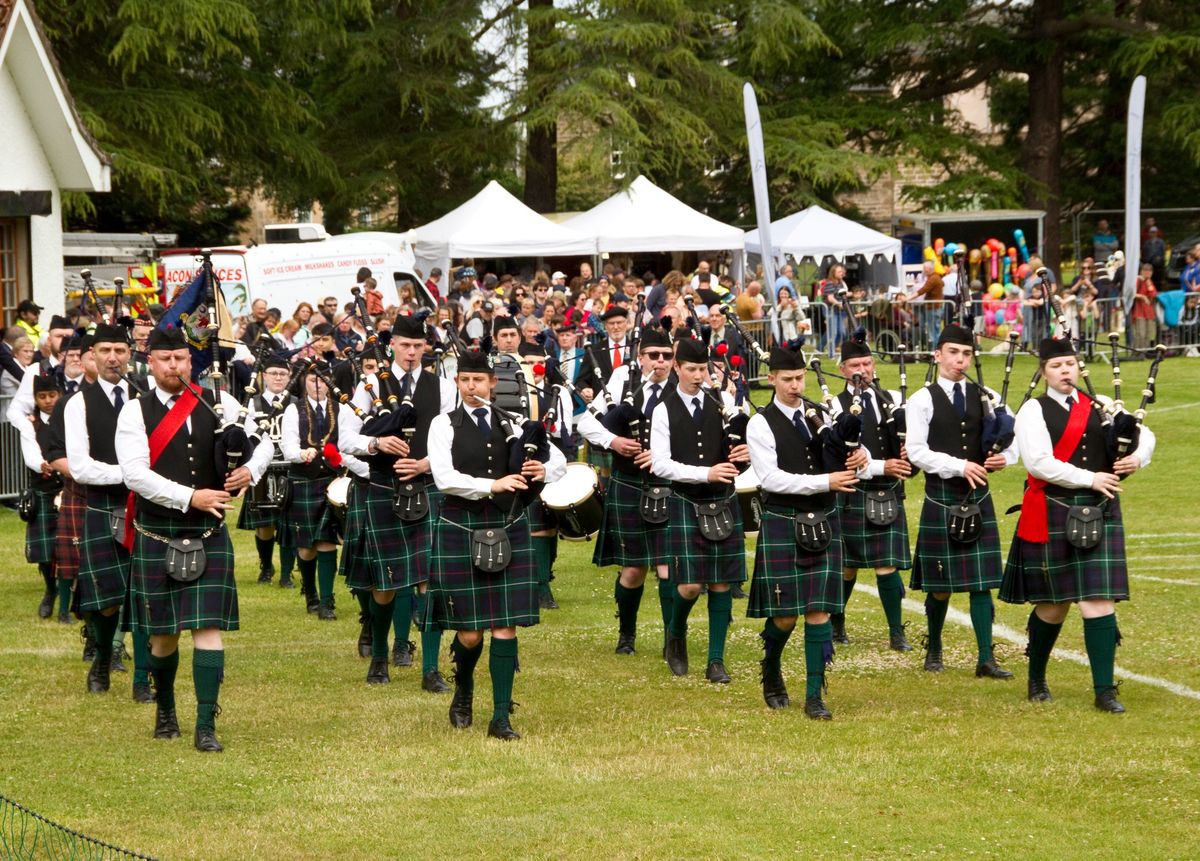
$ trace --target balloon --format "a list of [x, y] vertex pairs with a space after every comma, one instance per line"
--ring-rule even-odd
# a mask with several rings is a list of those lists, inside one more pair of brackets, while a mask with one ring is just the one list
[[1029, 277], [1030, 273], [1030, 268], [1028, 263], [1020, 263], [1017, 268], [1017, 275], [1020, 280], [1023, 281]]
[[923, 252], [924, 259], [929, 261], [935, 260], [937, 256], [932, 246], [926, 246]]
[[998, 328], [995, 323], [985, 325], [985, 334], [990, 337], [996, 335]]
[[1003, 285], [997, 282], [993, 282], [989, 287], [989, 295], [996, 299], [1002, 299], [1004, 296], [1004, 290]]
[[1006, 340], [1009, 332], [1009, 326], [1006, 324], [999, 324], [995, 330], [995, 337]]
[[943, 252], [945, 248], [945, 243], [944, 239], [940, 238], [936, 238], [934, 241], [933, 246], [934, 251], [940, 256]]
[[1009, 247], [1007, 250], [1007, 255], [1011, 260], [1015, 262], [1017, 257], [1017, 251], [1015, 247]]
[[1019, 308], [1015, 303], [1006, 309], [1006, 318], [1009, 322], [1013, 322], [1019, 320]]
[[986, 242], [987, 246], [991, 249], [994, 254], [1003, 255], [1004, 251], [1004, 245], [997, 238], [989, 238]]
[[983, 256], [980, 248], [973, 248], [969, 250], [968, 259], [971, 264], [979, 264], [983, 257]]
[[989, 326], [995, 326], [995, 314], [994, 310], [986, 309], [984, 315], [985, 324]]
[[944, 255], [951, 259], [958, 249], [957, 243], [952, 242], [945, 245], [943, 251]]
[[1023, 261], [1028, 262], [1030, 258], [1030, 254], [1026, 242], [1023, 230], [1017, 228], [1012, 232]]
[[1022, 334], [1023, 328], [1023, 324], [1020, 322], [1016, 322], [1012, 328], [1012, 331], [1019, 335]]

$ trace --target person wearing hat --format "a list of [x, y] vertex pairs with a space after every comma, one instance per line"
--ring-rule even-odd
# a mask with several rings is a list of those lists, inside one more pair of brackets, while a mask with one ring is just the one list
[[32, 443], [36, 441], [31, 420], [37, 410], [33, 392], [33, 378], [39, 374], [53, 373], [61, 379], [65, 395], [74, 394], [82, 381], [82, 370], [77, 364], [65, 369], [62, 362], [65, 343], [75, 335], [74, 328], [66, 317], [55, 314], [51, 319], [50, 325], [40, 344], [41, 355], [36, 366], [31, 366], [23, 375], [17, 390], [10, 401], [6, 414], [9, 423], [16, 428], [21, 437]]
[[225, 415], [236, 415], [240, 405], [229, 393], [198, 389], [191, 384], [191, 352], [180, 328], [155, 328], [148, 340], [150, 370], [155, 384], [151, 392], [124, 406], [117, 420], [115, 450], [125, 484], [133, 491], [132, 534], [126, 530], [126, 542], [133, 540], [130, 585], [133, 631], [150, 639], [150, 670], [156, 687], [155, 739], [177, 738], [180, 734], [176, 709], [175, 683], [179, 662], [178, 642], [182, 631], [192, 631], [194, 683], [197, 703], [193, 746], [201, 752], [222, 752], [215, 728], [220, 684], [224, 674], [223, 632], [240, 627], [232, 545], [225, 521], [233, 496], [261, 478], [274, 454], [270, 438], [261, 439], [246, 464], [227, 471], [227, 464], [217, 462], [214, 441], [221, 429], [215, 410], [218, 396]]
[[463, 341], [469, 345], [478, 347], [492, 330], [496, 305], [491, 299], [482, 301], [478, 310], [471, 314], [461, 329], [460, 336]]
[[31, 300], [27, 299], [21, 301], [16, 308], [16, 326], [23, 330], [23, 331], [33, 344], [35, 349], [38, 347], [43, 334], [39, 323], [40, 315], [44, 309]]
[[805, 714], [812, 719], [831, 720], [832, 714], [823, 701], [826, 665], [832, 662], [833, 650], [830, 615], [842, 609], [842, 550], [839, 521], [839, 497], [854, 493], [859, 480], [852, 463], [846, 469], [829, 472], [824, 464], [822, 427], [829, 420], [802, 398], [807, 368], [802, 350], [776, 346], [770, 352], [768, 378], [775, 391], [771, 404], [750, 419], [746, 433], [751, 461], [763, 492], [762, 517], [746, 616], [765, 619], [763, 631], [762, 689], [765, 702], [773, 710], [791, 705], [781, 670], [781, 655], [799, 619], [803, 616], [806, 675]]
[[505, 740], [520, 738], [511, 725], [513, 679], [518, 657], [517, 628], [538, 624], [537, 576], [522, 497], [565, 475], [565, 458], [552, 444], [545, 462], [526, 456], [518, 472], [512, 472], [505, 428], [491, 401], [496, 378], [485, 354], [469, 350], [459, 356], [456, 380], [461, 402], [453, 411], [435, 416], [428, 433], [428, 462], [434, 481], [444, 497], [433, 529], [430, 594], [421, 625], [458, 632], [451, 644], [452, 659], [456, 665], [454, 694], [448, 715], [453, 726], [466, 729], [473, 721], [474, 670], [483, 650], [483, 633], [489, 629], [492, 635], [489, 667], [493, 688], [493, 712], [487, 735]]
[[[86, 503], [86, 490], [73, 479], [67, 457], [64, 413], [66, 405], [84, 389], [96, 383], [97, 375], [90, 334], [66, 338], [62, 351], [64, 375], [44, 374], [54, 379], [77, 378], [80, 382], [74, 393], [61, 396], [52, 412], [41, 448], [44, 458], [61, 477], [63, 485], [58, 511], [54, 551], [56, 571], [61, 597], [64, 589], [73, 596], [70, 604], [74, 604], [74, 586], [77, 580], [80, 562], [79, 546]], [[96, 649], [90, 626], [84, 625], [80, 633], [84, 641], [83, 660], [89, 662], [94, 661]], [[64, 610], [79, 611], [75, 605], [64, 608], [60, 600], [59, 623], [72, 624], [74, 619]]]
[[[1046, 393], [1027, 402], [1016, 415], [1016, 439], [1028, 476], [1017, 530], [1013, 538], [999, 594], [1005, 602], [1034, 604], [1027, 626], [1029, 663], [1027, 695], [1031, 702], [1051, 701], [1046, 675], [1048, 661], [1072, 603], [1077, 604], [1083, 620], [1083, 634], [1092, 677], [1095, 708], [1111, 713], [1124, 713], [1114, 681], [1115, 652], [1121, 640], [1115, 613], [1116, 603], [1130, 598], [1120, 497], [1121, 480], [1149, 464], [1155, 448], [1155, 435], [1143, 424], [1135, 451], [1114, 460], [1101, 419], [1102, 408], [1076, 387], [1080, 366], [1069, 339], [1045, 338], [1040, 345], [1039, 358]], [[1074, 524], [1081, 519], [1099, 529], [1090, 542], [1079, 542]]]
[[[121, 621], [118, 615], [126, 605], [129, 588], [129, 552], [122, 543], [127, 492], [115, 445], [118, 416], [125, 405], [139, 395], [125, 379], [131, 352], [125, 328], [100, 324], [92, 335], [92, 351], [98, 375], [97, 383], [84, 389], [79, 397], [70, 400], [64, 410], [67, 458], [73, 480], [84, 488], [86, 500], [80, 540], [80, 564], [78, 580], [78, 605], [97, 643], [97, 653], [86, 678], [89, 693], [108, 692], [114, 653], [114, 641]], [[147, 637], [135, 631], [133, 655], [134, 663], [133, 698], [142, 704], [154, 701], [149, 683]]]
[[[892, 410], [900, 401], [899, 393], [885, 390], [878, 386], [874, 358], [868, 344], [853, 336], [842, 343], [839, 369], [848, 384], [834, 402], [834, 415], [850, 411], [856, 395], [862, 410], [860, 415], [862, 423], [861, 446], [869, 454], [869, 464], [859, 472], [860, 481], [852, 492], [838, 496], [839, 518], [843, 551], [843, 604], [849, 603], [860, 568], [872, 568], [888, 628], [890, 649], [901, 652], [911, 651], [902, 622], [903, 580], [898, 572], [912, 568], [906, 510], [904, 482], [912, 476], [912, 466], [896, 446], [899, 441], [888, 422]], [[831, 614], [833, 642], [849, 644], [843, 608]], [[873, 514], [868, 518], [868, 504]]]
[[280, 449], [284, 461], [290, 464], [288, 475], [290, 490], [284, 520], [295, 550], [308, 612], [315, 613], [321, 621], [335, 621], [333, 589], [337, 571], [338, 522], [326, 496], [330, 482], [337, 476], [342, 464], [342, 456], [338, 449], [338, 411], [329, 395], [329, 388], [317, 372], [326, 370], [313, 362], [304, 374], [304, 395], [285, 407], [280, 426]]
[[[617, 655], [631, 655], [635, 653], [638, 614], [647, 576], [652, 567], [655, 571], [665, 642], [674, 604], [675, 585], [670, 581], [665, 549], [666, 520], [654, 523], [644, 520], [641, 509], [643, 491], [652, 486], [666, 487], [668, 482], [651, 474], [650, 427], [657, 406], [673, 392], [669, 378], [673, 357], [672, 341], [660, 327], [645, 327], [637, 344], [641, 375], [640, 384], [632, 395], [632, 407], [641, 415], [638, 437], [620, 436], [608, 429], [590, 411], [580, 415], [579, 433], [592, 445], [612, 452], [612, 473], [604, 499], [603, 516], [593, 555], [595, 566], [619, 566], [614, 591], [618, 622]], [[630, 381], [628, 365], [616, 368], [606, 387], [603, 402], [614, 406], [624, 401]]]
[[[629, 323], [629, 310], [618, 305], [611, 305], [600, 315], [607, 337], [600, 338], [598, 342], [585, 347], [585, 353], [578, 378], [582, 397], [589, 401], [608, 384], [614, 370], [627, 363], [629, 359], [626, 335]], [[606, 490], [608, 479], [611, 473], [611, 456], [609, 452], [588, 447], [587, 462], [598, 470], [601, 490]]]
[[[365, 373], [352, 402], [365, 415], [372, 410], [371, 390], [384, 401], [394, 396], [400, 404], [411, 401], [412, 423], [379, 436], [363, 434], [364, 420], [347, 406], [339, 418], [339, 446], [343, 452], [366, 461], [370, 478], [358, 488], [352, 481], [353, 498], [348, 508], [343, 554], [345, 583], [367, 604], [371, 647], [367, 684], [389, 683], [388, 634], [395, 627], [393, 664], [400, 667], [412, 666], [416, 644], [409, 640], [412, 622], [414, 589], [418, 619], [426, 616], [434, 526], [441, 499], [432, 479], [428, 446], [429, 428], [437, 415], [450, 413], [458, 403], [455, 384], [422, 367], [421, 361], [427, 341], [424, 321], [414, 316], [399, 316], [393, 328], [391, 346], [395, 358], [385, 372]], [[449, 690], [437, 666], [442, 629], [431, 625], [421, 633], [422, 688], [432, 694]]]
[[58, 513], [54, 505], [54, 498], [62, 490], [62, 479], [46, 458], [42, 448], [47, 445], [51, 414], [62, 393], [57, 380], [53, 375], [38, 375], [32, 383], [37, 410], [34, 416], [35, 443], [31, 445], [24, 437], [20, 437], [22, 456], [27, 469], [29, 513], [21, 515], [26, 521], [25, 557], [27, 562], [37, 565], [45, 586], [43, 598], [38, 608], [38, 618], [47, 619], [52, 615], [55, 598], [59, 598], [60, 621], [65, 616], [68, 620], [71, 594], [71, 580], [57, 580], [54, 555]]
[[[653, 474], [670, 482], [667, 531], [664, 548], [675, 590], [666, 654], [667, 665], [675, 675], [687, 675], [687, 619], [704, 585], [708, 588], [709, 638], [706, 678], [712, 683], [727, 684], [732, 680], [724, 664], [725, 643], [732, 616], [731, 586], [746, 580], [744, 532], [739, 505], [731, 501], [738, 465], [750, 462], [748, 447], [742, 442], [727, 452], [721, 402], [731, 406], [731, 397], [702, 391], [708, 376], [708, 350], [700, 340], [681, 340], [675, 346], [674, 369], [677, 379], [675, 391], [656, 406], [651, 418], [651, 467]], [[700, 523], [701, 512], [708, 509], [708, 523]]]
[[[275, 575], [274, 550], [278, 538], [280, 554], [280, 588], [294, 588], [292, 573], [295, 563], [295, 552], [290, 529], [285, 528], [286, 519], [282, 506], [274, 510], [260, 510], [248, 498], [241, 506], [236, 528], [255, 532], [255, 544], [259, 559], [259, 583], [269, 584]], [[282, 417], [285, 409], [294, 400], [287, 389], [291, 379], [290, 366], [286, 359], [275, 353], [264, 359], [261, 390], [251, 397], [247, 407], [265, 426], [265, 432], [270, 438], [277, 454], [280, 450]], [[284, 469], [283, 462], [280, 461], [271, 468]]]
[[926, 473], [925, 495], [909, 587], [926, 593], [928, 641], [924, 667], [927, 672], [942, 672], [942, 632], [951, 594], [965, 592], [970, 594], [970, 616], [978, 650], [975, 677], [1009, 679], [1013, 674], [995, 661], [992, 642], [994, 607], [991, 590], [999, 586], [1003, 568], [995, 511], [988, 480], [989, 474], [1017, 462], [1015, 443], [998, 453], [983, 450], [984, 392], [964, 375], [975, 353], [973, 332], [952, 322], [941, 331], [934, 354], [938, 374], [934, 383], [915, 392], [906, 404], [907, 433], [906, 450], [912, 465]]

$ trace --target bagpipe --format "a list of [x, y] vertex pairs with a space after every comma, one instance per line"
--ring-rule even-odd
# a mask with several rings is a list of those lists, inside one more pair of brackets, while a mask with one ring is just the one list
[[[727, 461], [733, 449], [746, 443], [746, 436], [750, 415], [744, 411], [736, 408], [731, 408], [725, 403], [721, 393], [727, 377], [719, 376], [711, 358], [707, 358], [707, 368], [711, 386], [701, 386], [701, 392], [716, 405], [720, 413], [723, 425], [722, 458]], [[704, 340], [701, 335], [694, 307], [694, 299], [690, 294], [684, 297], [689, 311], [688, 325], [693, 337], [703, 344]], [[734, 463], [740, 473], [744, 473], [750, 465], [748, 460]], [[752, 404], [755, 412], [759, 411], [758, 407]], [[727, 355], [727, 350], [719, 355]]]

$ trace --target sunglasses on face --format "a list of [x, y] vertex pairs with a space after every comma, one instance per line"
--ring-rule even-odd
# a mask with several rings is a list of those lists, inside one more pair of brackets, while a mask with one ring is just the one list
[[643, 352], [643, 355], [652, 360], [668, 360], [672, 358], [673, 354], [671, 351], [648, 350]]

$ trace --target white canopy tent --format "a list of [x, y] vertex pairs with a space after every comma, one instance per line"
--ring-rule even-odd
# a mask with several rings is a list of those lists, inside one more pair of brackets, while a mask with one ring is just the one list
[[615, 194], [586, 212], [564, 222], [564, 226], [584, 235], [595, 237], [598, 252], [734, 251], [743, 250], [744, 235], [740, 229], [720, 222], [683, 203], [642, 176], [638, 176], [628, 188]]
[[[886, 274], [896, 287], [904, 284], [901, 256], [901, 240], [887, 235], [814, 205], [771, 223], [772, 255], [778, 261], [786, 254], [798, 260], [809, 256], [818, 262], [828, 256], [844, 263], [847, 256], [862, 255], [870, 264], [878, 254], [890, 261]], [[745, 233], [745, 252], [761, 256], [763, 250], [759, 238], [759, 231], [755, 229]]]
[[440, 218], [415, 229], [416, 242], [414, 248], [417, 266], [424, 277], [428, 277], [432, 267], [438, 267], [449, 276], [451, 260], [469, 257], [496, 258], [583, 255], [595, 255], [595, 240], [590, 236], [554, 223], [531, 209], [493, 180], [472, 198]]

